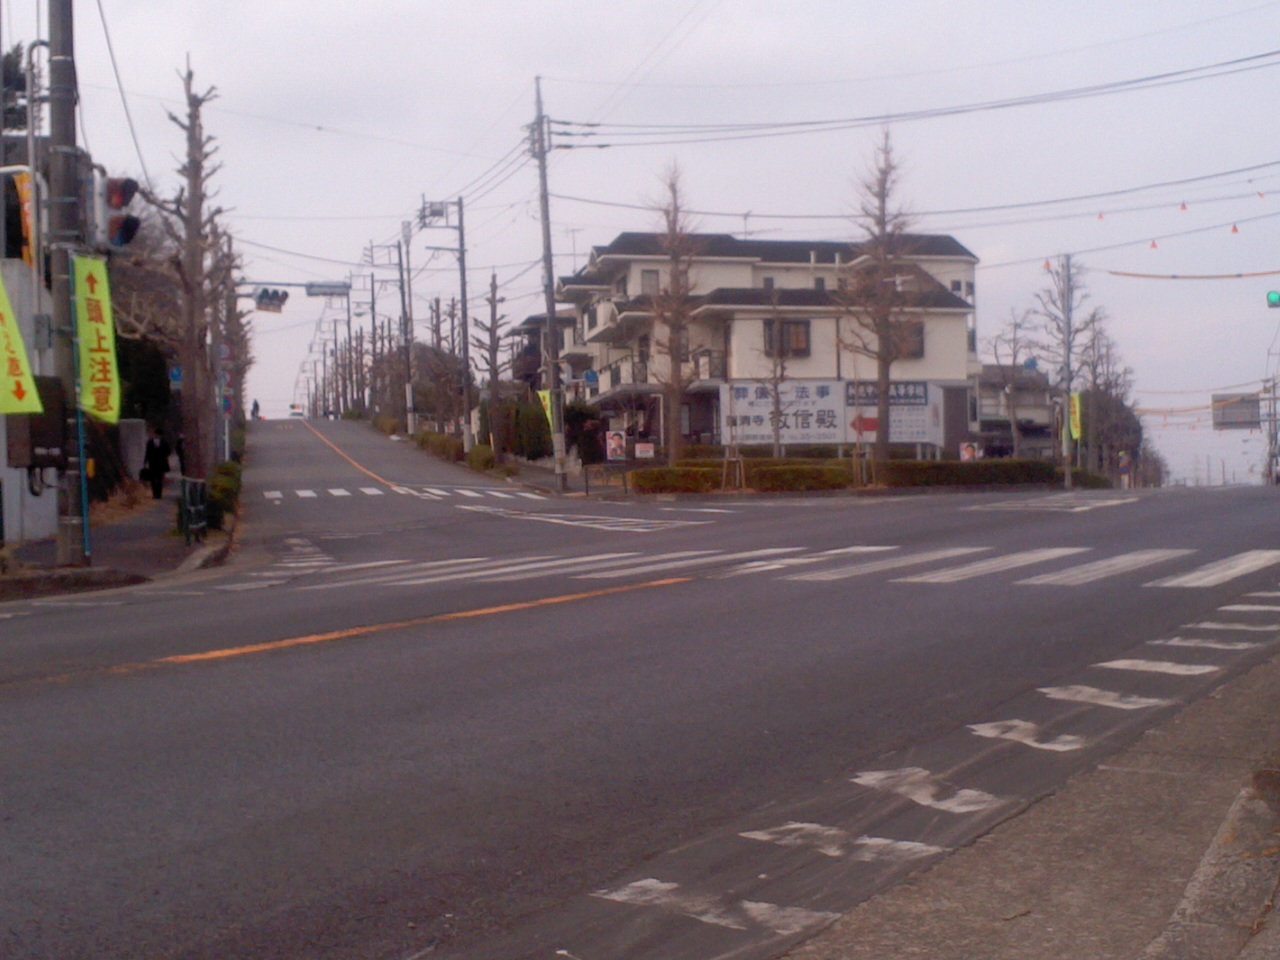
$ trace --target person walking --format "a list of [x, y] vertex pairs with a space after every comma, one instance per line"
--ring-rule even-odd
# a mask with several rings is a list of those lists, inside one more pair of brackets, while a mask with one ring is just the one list
[[146, 444], [142, 478], [150, 483], [154, 499], [161, 499], [165, 477], [169, 473], [171, 449], [160, 428], [153, 428]]

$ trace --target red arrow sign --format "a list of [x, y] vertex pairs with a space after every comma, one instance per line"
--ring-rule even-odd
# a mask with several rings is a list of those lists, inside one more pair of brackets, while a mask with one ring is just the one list
[[86, 284], [89, 288], [90, 294], [96, 294], [96, 288], [98, 281], [96, 277], [92, 273], [88, 273], [85, 279]]
[[21, 382], [19, 380], [16, 384], [12, 392], [15, 397], [21, 402], [27, 394]]

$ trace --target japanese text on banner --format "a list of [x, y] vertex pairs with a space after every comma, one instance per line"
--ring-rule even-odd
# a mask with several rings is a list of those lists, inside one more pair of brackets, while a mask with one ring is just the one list
[[121, 396], [113, 314], [105, 259], [74, 256], [74, 297], [79, 347], [79, 371], [80, 405], [85, 412], [108, 423], [117, 423], [120, 416]]
[[0, 278], [0, 414], [20, 414], [41, 413], [43, 409], [34, 381], [25, 345], [4, 284]]

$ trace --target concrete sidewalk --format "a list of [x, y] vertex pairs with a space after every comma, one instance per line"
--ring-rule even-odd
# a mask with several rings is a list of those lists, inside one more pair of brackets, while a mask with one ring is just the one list
[[859, 906], [818, 937], [787, 954], [787, 960], [1217, 960], [1277, 960], [1280, 956], [1280, 915], [1271, 915], [1280, 875], [1280, 795], [1280, 660], [1271, 660], [1223, 686], [1023, 813], [914, 878]]
[[0, 602], [63, 593], [112, 588], [143, 582], [180, 571], [197, 569], [218, 562], [229, 550], [230, 540], [226, 533], [212, 530], [203, 543], [193, 543], [189, 548], [176, 530], [177, 497], [171, 493], [159, 500], [147, 498], [126, 512], [113, 511], [114, 515], [101, 522], [92, 522], [90, 528], [90, 564], [84, 567], [56, 567], [56, 543], [54, 539], [26, 542], [11, 549], [12, 568], [0, 574]]

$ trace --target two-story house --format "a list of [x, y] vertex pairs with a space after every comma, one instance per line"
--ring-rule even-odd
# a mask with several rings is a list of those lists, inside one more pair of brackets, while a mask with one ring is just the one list
[[[663, 335], [655, 321], [655, 299], [668, 289], [671, 262], [659, 233], [622, 233], [609, 244], [593, 248], [587, 265], [558, 283], [558, 300], [575, 306], [575, 323], [565, 327], [561, 353], [579, 369], [592, 365], [600, 380], [595, 398], [613, 429], [625, 428], [659, 440], [663, 435], [660, 395], [677, 361], [686, 387], [680, 429], [687, 440], [738, 444], [770, 442], [778, 425], [783, 443], [853, 444], [870, 440], [875, 432], [876, 364], [866, 351], [875, 347], [859, 322], [859, 303], [849, 295], [848, 279], [868, 258], [857, 242], [747, 240], [724, 234], [696, 234], [690, 238], [688, 326], [679, 350], [657, 349]], [[916, 334], [892, 368], [890, 442], [916, 445], [924, 456], [956, 451], [977, 426], [971, 387], [979, 371], [973, 326], [974, 270], [978, 258], [950, 236], [910, 235], [903, 238], [902, 270], [893, 280], [904, 294], [901, 318]]]

